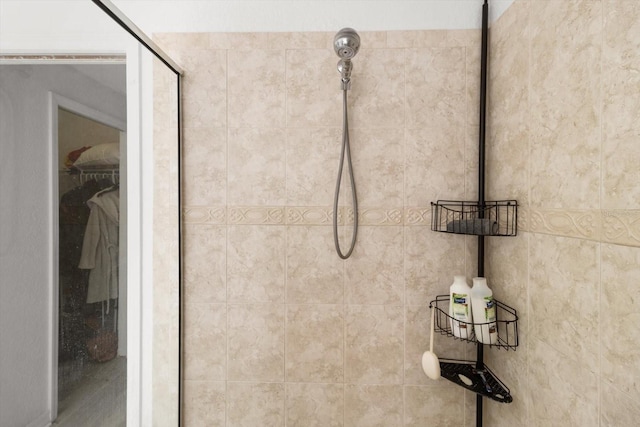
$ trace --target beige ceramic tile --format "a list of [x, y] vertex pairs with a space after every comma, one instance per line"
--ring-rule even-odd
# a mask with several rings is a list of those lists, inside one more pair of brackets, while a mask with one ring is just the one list
[[225, 419], [226, 387], [224, 382], [190, 381], [185, 381], [184, 388], [184, 420], [185, 426], [190, 427], [205, 425], [213, 427], [225, 427]]
[[183, 108], [182, 112], [184, 119], [184, 128], [197, 127], [218, 128], [227, 126], [227, 52], [223, 50], [191, 49], [183, 52], [180, 59], [180, 63], [184, 70], [182, 98], [183, 102]]
[[[467, 235], [464, 236], [465, 244], [465, 272], [464, 274], [470, 282], [473, 277], [477, 277], [479, 275], [478, 266], [478, 246], [479, 244], [477, 236]], [[487, 264], [489, 257], [485, 256], [485, 265]], [[490, 242], [493, 239], [489, 239]]]
[[246, 383], [228, 382], [227, 387], [228, 398], [227, 407], [227, 427], [253, 427], [257, 426], [266, 427], [284, 427], [285, 423], [285, 396], [284, 383]]
[[406, 130], [405, 155], [405, 205], [414, 206], [424, 206], [439, 199], [452, 200], [461, 200], [465, 193], [464, 160], [465, 140], [465, 127], [450, 128], [443, 126], [439, 127]]
[[254, 302], [284, 302], [285, 260], [285, 253], [286, 231], [284, 227], [276, 226], [229, 226], [228, 231], [227, 262], [227, 283], [228, 301], [241, 303]]
[[[153, 327], [154, 341], [152, 351], [154, 355], [152, 373], [153, 378], [161, 381], [166, 380], [166, 384], [177, 384], [179, 367], [177, 338], [179, 334], [178, 326], [180, 277], [178, 277], [179, 267], [179, 215], [178, 187], [179, 183], [177, 171], [177, 146], [176, 141], [177, 129], [165, 128], [161, 130], [154, 123], [154, 149], [153, 158], [155, 174], [153, 181], [153, 210], [154, 214], [153, 231], [155, 245], [152, 249], [153, 255], [154, 286], [153, 293], [153, 314], [155, 319], [160, 319]], [[152, 397], [154, 405], [162, 406], [176, 403], [176, 387], [169, 390], [160, 390], [155, 382]], [[176, 421], [176, 412], [168, 412], [167, 422]], [[157, 416], [161, 416], [165, 411], [158, 411]], [[168, 353], [167, 348], [175, 350]], [[87, 425], [81, 421], [80, 425]]]
[[[640, 170], [637, 166], [640, 162], [640, 148], [638, 143], [640, 131], [634, 133], [634, 135], [617, 139], [607, 138], [603, 141], [602, 164], [602, 208], [607, 209], [640, 209], [640, 191], [638, 183], [640, 179]], [[640, 107], [637, 111], [636, 117], [640, 116]], [[640, 93], [639, 89], [636, 93]]]
[[[179, 401], [178, 386], [168, 388], [168, 384], [180, 384], [180, 371], [177, 350], [180, 344], [178, 340], [179, 332], [177, 314], [174, 319], [172, 318], [166, 328], [156, 322], [153, 331], [155, 344], [153, 348], [153, 371], [152, 375], [153, 403], [155, 409], [153, 415], [153, 425], [158, 427], [173, 426], [178, 423], [178, 416], [174, 403]], [[122, 392], [122, 416], [126, 416], [126, 395]], [[122, 391], [126, 390], [126, 375], [123, 371], [122, 380]], [[97, 404], [103, 407], [102, 402], [98, 400]], [[118, 425], [116, 423], [106, 424], [109, 425]], [[179, 313], [176, 308], [175, 313]]]
[[[407, 54], [405, 71], [406, 75], [406, 109], [407, 113], [406, 122], [407, 127], [412, 128], [433, 126], [437, 125], [449, 129], [456, 129], [464, 125], [466, 118], [465, 75], [465, 48], [450, 47], [452, 48], [436, 48], [408, 49]], [[439, 143], [444, 146], [443, 141]]]
[[[465, 136], [464, 159], [464, 200], [478, 200], [479, 196], [479, 129], [477, 126], [467, 126]], [[490, 179], [490, 174], [493, 168], [485, 168], [485, 179], [489, 178], [489, 183], [485, 183], [485, 200], [494, 200], [486, 192], [491, 192], [494, 183]], [[491, 150], [491, 135], [485, 132], [485, 157], [487, 151]]]
[[487, 105], [487, 110], [490, 127], [497, 123], [512, 122], [520, 123], [527, 120], [528, 114], [528, 89], [530, 68], [529, 63], [529, 52], [530, 40], [529, 27], [530, 1], [517, 1], [502, 15], [496, 23], [492, 24], [489, 53], [489, 101]]
[[591, 209], [600, 207], [599, 193], [600, 185], [601, 67], [592, 66], [601, 62], [602, 36], [602, 7], [600, 2], [543, 2], [531, 2], [531, 57], [536, 59], [531, 63], [531, 109], [531, 152], [530, 156], [531, 174], [531, 205], [552, 208], [576, 208]]
[[208, 44], [210, 49], [223, 49], [231, 51], [244, 50], [243, 51], [269, 48], [270, 33], [261, 32], [233, 32], [231, 33], [208, 33]]
[[342, 427], [344, 416], [344, 386], [341, 384], [320, 384], [286, 383], [286, 423], [288, 427]]
[[160, 234], [156, 233], [157, 242], [165, 241], [161, 245], [166, 249], [154, 251], [154, 271], [155, 279], [153, 285], [154, 298], [153, 305], [154, 314], [157, 320], [156, 325], [161, 325], [167, 332], [176, 326], [172, 322], [176, 321], [180, 303], [178, 298], [179, 280], [178, 270], [179, 266], [177, 262], [178, 256], [178, 252], [174, 245], [174, 250], [167, 250], [170, 241], [173, 247], [174, 239], [177, 240], [177, 234], [164, 239], [160, 239]]
[[[430, 308], [427, 304], [426, 306], [406, 306], [405, 336], [404, 373], [404, 384], [437, 386], [447, 381], [443, 379], [436, 381], [427, 377], [422, 368], [422, 356], [425, 351], [429, 350], [429, 345], [431, 314]], [[436, 328], [434, 339], [434, 344], [433, 351], [439, 358], [456, 359], [465, 359], [465, 354], [469, 347], [475, 348], [472, 344], [459, 341], [452, 338], [441, 335]], [[445, 319], [441, 327], [447, 327]]]
[[285, 370], [287, 382], [310, 382], [339, 383], [343, 381], [344, 349], [344, 321], [343, 306], [329, 305], [287, 305], [286, 332]]
[[285, 133], [284, 129], [266, 128], [257, 129], [239, 128], [231, 128], [228, 134], [228, 203], [232, 205], [247, 206], [257, 205], [280, 206], [286, 204], [286, 146]]
[[342, 94], [340, 82], [340, 75], [337, 71], [336, 66], [338, 59], [332, 49], [287, 50], [286, 64], [287, 86], [287, 127], [297, 127], [342, 126]]
[[486, 425], [510, 427], [528, 427], [529, 423], [529, 403], [532, 396], [536, 397], [540, 390], [531, 388], [528, 378], [527, 369], [529, 362], [527, 340], [529, 336], [524, 328], [520, 332], [520, 344], [516, 352], [494, 349], [485, 352], [485, 363], [489, 368], [503, 383], [510, 391], [513, 401], [507, 404], [486, 399], [485, 420]]
[[583, 209], [599, 209], [600, 169], [600, 143], [598, 130], [594, 130], [586, 136], [587, 127], [579, 127], [580, 131], [573, 132], [572, 124], [563, 130], [569, 130], [568, 134], [549, 132], [546, 127], [540, 128], [541, 134], [533, 129], [531, 134], [530, 179], [531, 186], [530, 197], [530, 205], [557, 209], [576, 207]]
[[352, 255], [346, 264], [345, 297], [346, 302], [350, 304], [404, 304], [404, 284], [403, 275], [404, 271], [403, 256], [403, 228], [399, 226], [395, 227], [371, 227], [364, 226], [359, 228], [357, 244]]
[[185, 306], [184, 357], [184, 380], [212, 381], [225, 381], [227, 326], [226, 306], [222, 304], [189, 304]]
[[183, 159], [183, 176], [184, 204], [189, 205], [203, 206], [214, 205], [224, 205], [227, 200], [227, 133], [225, 129], [205, 128], [184, 128]]
[[228, 60], [233, 70], [239, 70], [228, 75], [228, 127], [240, 127], [264, 128], [269, 127], [284, 127], [285, 123], [285, 52], [282, 48], [278, 50], [229, 50], [228, 55]]
[[425, 206], [440, 199], [451, 200], [461, 200], [465, 192], [464, 161], [465, 139], [464, 128], [450, 129], [442, 128], [407, 129], [405, 146], [405, 205], [414, 206]]
[[[467, 46], [465, 49], [465, 60], [466, 64], [465, 73], [466, 107], [466, 125], [473, 126], [477, 129], [480, 122], [480, 98], [481, 76], [481, 43], [476, 46]], [[486, 101], [486, 108], [485, 112], [487, 112], [493, 102]], [[488, 78], [487, 87], [491, 88]]]
[[423, 386], [404, 386], [404, 394], [405, 404], [404, 423], [405, 427], [414, 427], [433, 426], [446, 427], [456, 425], [460, 425], [460, 416], [464, 408], [464, 389], [456, 386], [450, 382], [445, 380], [441, 380], [437, 385]]
[[600, 311], [597, 302], [599, 297], [600, 281], [600, 250], [598, 244], [590, 241], [533, 234], [530, 239], [529, 280], [531, 337], [540, 340], [553, 347], [559, 352], [581, 362], [585, 368], [597, 373], [599, 368], [598, 358], [593, 356], [598, 353]]
[[529, 133], [526, 121], [518, 118], [513, 121], [506, 120], [493, 124], [487, 136], [488, 145], [486, 149], [486, 200], [517, 200], [520, 205], [527, 205], [529, 201], [529, 169], [530, 165], [529, 142]]
[[185, 225], [184, 230], [184, 277], [183, 275], [185, 299], [186, 303], [201, 303], [226, 302], [226, 229], [220, 226], [198, 225]]
[[485, 243], [485, 268], [487, 280], [495, 298], [505, 304], [515, 309], [519, 318], [518, 327], [521, 334], [528, 334], [528, 272], [526, 268], [529, 254], [529, 233], [519, 233], [516, 237], [503, 239], [491, 238]]
[[[477, 394], [467, 390], [464, 390], [464, 411], [462, 415], [461, 413], [461, 418], [464, 418], [464, 427], [476, 427], [476, 416]], [[484, 421], [485, 417], [483, 417], [483, 423]]]
[[[154, 130], [163, 129], [177, 129], [178, 113], [177, 115], [178, 105], [178, 101], [177, 78], [176, 74], [168, 68], [158, 59], [154, 57], [153, 66], [153, 116]], [[176, 136], [177, 132], [172, 135]]]
[[332, 231], [331, 227], [291, 226], [287, 228], [287, 273], [286, 296], [287, 303], [342, 303], [344, 299], [344, 278], [343, 263], [335, 252]]
[[588, 366], [573, 359], [564, 356], [552, 347], [534, 338], [530, 350], [529, 377], [529, 387], [533, 394], [531, 401], [531, 411], [529, 425], [560, 426], [585, 426], [597, 424], [599, 411], [598, 390], [598, 376], [590, 370]]
[[[405, 78], [402, 69], [399, 65], [405, 63], [405, 51], [400, 49], [368, 49], [362, 48], [356, 58], [352, 59], [353, 68], [351, 80], [352, 87], [348, 94], [348, 105], [349, 125], [355, 128], [373, 128], [388, 127], [403, 128], [405, 121]], [[338, 109], [342, 110], [342, 105], [336, 105]]]
[[[605, 138], [605, 148], [609, 140], [630, 139], [637, 136], [640, 131], [640, 126], [637, 119], [640, 112], [640, 101], [636, 95], [640, 90], [640, 77], [636, 71], [640, 66], [640, 10], [636, 1], [630, 0], [608, 0], [603, 2], [604, 15], [603, 44], [603, 134]], [[624, 172], [633, 172], [627, 168]]]
[[[361, 49], [377, 49], [377, 50], [386, 48], [387, 44], [387, 31], [358, 31], [361, 41]], [[358, 54], [358, 59], [360, 56]]]
[[257, 304], [253, 305], [228, 305], [228, 346], [227, 379], [231, 381], [284, 381], [284, 306], [279, 304]]
[[293, 50], [295, 51], [303, 49], [332, 49], [335, 32], [279, 32], [277, 33], [268, 33], [269, 41], [271, 49], [280, 49]]
[[453, 281], [453, 276], [465, 273], [465, 241], [464, 236], [433, 232], [428, 227], [405, 227], [405, 295], [406, 301], [416, 305], [427, 305], [436, 295], [449, 293], [449, 287]]
[[404, 311], [402, 307], [396, 306], [351, 306], [346, 307], [345, 368], [345, 381], [350, 383], [387, 384], [401, 384], [403, 380], [404, 320]]
[[603, 244], [602, 251], [601, 325], [602, 337], [601, 357], [602, 377], [614, 384], [616, 388], [625, 393], [632, 399], [637, 402], [640, 397], [640, 385], [636, 380], [640, 375], [640, 333], [637, 327], [640, 317], [640, 301], [634, 296], [640, 274], [640, 248]]
[[632, 397], [621, 392], [616, 387], [615, 383], [612, 384], [605, 379], [601, 381], [601, 401], [600, 426], [605, 427], [630, 426], [637, 424], [640, 414], [640, 406], [637, 400]]
[[476, 46], [480, 47], [480, 30], [408, 30], [404, 31], [387, 31], [387, 47], [394, 48], [415, 48], [438, 47], [451, 47]]
[[[350, 143], [359, 206], [384, 206], [397, 207], [402, 206], [403, 200], [404, 160], [403, 162], [404, 134], [403, 129], [354, 129], [350, 134]], [[334, 166], [336, 177], [337, 175], [338, 161]], [[343, 173], [347, 172], [347, 163]], [[347, 192], [346, 185], [343, 190]]]
[[359, 385], [347, 384], [345, 388], [345, 426], [356, 427], [399, 427], [403, 426], [403, 389], [401, 385]]
[[342, 128], [303, 129], [289, 128], [287, 132], [287, 204], [297, 206], [332, 206], [339, 166], [339, 160], [342, 141]]

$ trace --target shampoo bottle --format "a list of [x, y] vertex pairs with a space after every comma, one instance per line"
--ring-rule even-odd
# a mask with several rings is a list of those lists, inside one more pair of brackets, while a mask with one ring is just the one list
[[476, 340], [484, 344], [496, 344], [498, 339], [496, 317], [496, 311], [495, 302], [493, 298], [491, 289], [488, 286], [484, 277], [477, 277], [473, 279], [473, 287], [471, 290], [471, 296], [474, 325]]
[[468, 285], [465, 276], [454, 276], [454, 281], [450, 288], [450, 302], [449, 311], [451, 331], [455, 337], [466, 339], [471, 338], [472, 314], [471, 289]]

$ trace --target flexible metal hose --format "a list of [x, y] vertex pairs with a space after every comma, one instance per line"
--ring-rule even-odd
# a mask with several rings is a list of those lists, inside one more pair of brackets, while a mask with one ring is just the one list
[[[358, 212], [356, 188], [353, 171], [350, 149], [348, 125], [347, 104], [347, 89], [343, 88], [343, 134], [339, 168], [336, 186], [333, 210], [333, 232], [336, 251], [340, 258], [345, 259], [349, 258], [353, 251], [356, 243], [358, 224]], [[354, 214], [353, 231], [352, 238], [349, 250], [345, 254], [341, 250], [338, 235], [338, 204], [345, 156], [346, 156], [348, 171], [351, 185], [352, 195], [352, 199]]]

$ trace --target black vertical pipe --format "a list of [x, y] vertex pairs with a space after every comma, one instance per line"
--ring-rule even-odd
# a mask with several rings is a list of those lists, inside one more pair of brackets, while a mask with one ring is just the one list
[[[485, 147], [486, 125], [486, 106], [487, 84], [487, 72], [488, 66], [487, 62], [488, 52], [488, 0], [485, 0], [482, 9], [482, 32], [481, 55], [481, 71], [480, 94], [479, 123], [479, 149], [478, 172], [478, 199], [479, 217], [484, 219], [485, 193]], [[484, 277], [484, 269], [485, 247], [484, 236], [478, 236], [478, 277]], [[482, 427], [483, 423], [483, 404], [482, 395], [476, 394], [476, 427]], [[476, 367], [479, 370], [484, 369], [484, 363], [483, 344], [477, 342]]]
[[[486, 123], [486, 105], [487, 83], [487, 71], [488, 41], [488, 0], [485, 0], [483, 7], [482, 18], [482, 35], [481, 68], [480, 97], [479, 120], [479, 172], [478, 177], [479, 181], [479, 192], [478, 196], [480, 208], [485, 204], [485, 145]], [[483, 217], [484, 211], [480, 210]], [[482, 268], [479, 262], [479, 269]]]
[[184, 338], [185, 334], [184, 303], [184, 264], [183, 257], [184, 253], [183, 218], [183, 175], [184, 171], [182, 163], [183, 155], [182, 112], [182, 75], [177, 72], [177, 120], [178, 158], [177, 162], [178, 170], [178, 301], [179, 305], [178, 328], [178, 345], [179, 349], [178, 354], [179, 368], [178, 379], [179, 383], [178, 388], [178, 426], [183, 426], [184, 416], [183, 410], [184, 392], [184, 349], [185, 345]]

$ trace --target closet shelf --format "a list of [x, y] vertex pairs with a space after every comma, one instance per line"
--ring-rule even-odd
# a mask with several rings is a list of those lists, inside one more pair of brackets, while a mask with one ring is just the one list
[[471, 391], [499, 402], [506, 403], [511, 403], [513, 399], [507, 386], [501, 381], [485, 366], [479, 370], [476, 366], [476, 362], [463, 360], [440, 359], [441, 376], [450, 381]]
[[485, 236], [517, 236], [517, 200], [486, 201], [481, 204], [476, 201], [461, 201], [439, 200], [431, 203], [432, 213], [431, 227], [433, 231], [458, 234]]
[[[515, 350], [518, 345], [518, 317], [515, 309], [499, 301], [494, 299], [496, 306], [496, 318], [497, 334], [498, 338], [495, 344], [483, 344], [487, 346], [499, 348], [507, 350]], [[435, 309], [435, 331], [443, 335], [463, 341], [475, 343], [480, 343], [474, 332], [474, 326], [483, 325], [489, 325], [489, 323], [473, 323], [455, 320], [458, 325], [454, 327], [465, 327], [468, 332], [468, 338], [461, 338], [453, 334], [452, 325], [453, 318], [449, 314], [449, 307], [450, 295], [438, 295], [435, 300], [431, 301], [429, 307]], [[477, 328], [481, 330], [486, 328]]]

